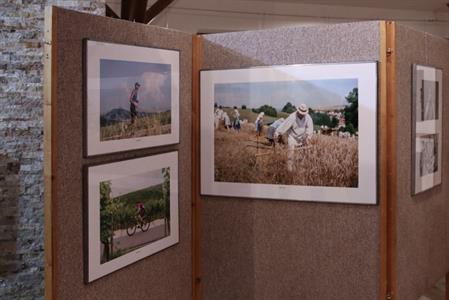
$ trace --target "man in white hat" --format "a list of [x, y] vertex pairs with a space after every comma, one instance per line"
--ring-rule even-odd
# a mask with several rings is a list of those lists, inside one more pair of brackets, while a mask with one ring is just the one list
[[302, 104], [297, 107], [297, 111], [290, 114], [288, 118], [277, 128], [275, 135], [276, 139], [279, 135], [288, 134], [288, 158], [287, 167], [289, 171], [293, 171], [295, 158], [295, 148], [302, 146], [307, 144], [313, 134], [314, 127], [312, 118], [310, 117], [308, 107], [304, 104]]

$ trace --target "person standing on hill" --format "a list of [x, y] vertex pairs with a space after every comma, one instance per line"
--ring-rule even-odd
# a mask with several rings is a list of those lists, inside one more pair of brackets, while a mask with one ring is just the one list
[[131, 125], [135, 123], [135, 119], [137, 116], [137, 107], [139, 102], [138, 99], [138, 91], [140, 87], [140, 83], [136, 82], [133, 90], [130, 95], [129, 99], [130, 105], [131, 123]]
[[275, 133], [275, 138], [286, 133], [288, 134], [288, 140], [287, 167], [289, 171], [293, 171], [295, 161], [296, 157], [295, 152], [296, 148], [303, 146], [308, 144], [313, 134], [314, 127], [312, 118], [310, 117], [308, 108], [305, 104], [301, 104], [297, 109], [297, 111], [292, 113], [287, 118], [277, 129]]

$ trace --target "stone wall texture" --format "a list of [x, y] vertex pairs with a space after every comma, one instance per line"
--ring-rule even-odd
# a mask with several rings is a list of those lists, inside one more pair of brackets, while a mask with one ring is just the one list
[[43, 157], [43, 44], [44, 12], [45, 5], [55, 5], [95, 14], [104, 15], [104, 0], [1, 0], [0, 5], [0, 300], [17, 299], [44, 299], [44, 244]]

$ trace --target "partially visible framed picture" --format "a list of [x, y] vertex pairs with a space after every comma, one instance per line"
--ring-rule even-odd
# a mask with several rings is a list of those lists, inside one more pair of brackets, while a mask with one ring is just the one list
[[442, 122], [443, 100], [443, 90], [442, 83], [443, 73], [441, 69], [428, 66], [417, 65], [413, 65], [413, 77], [412, 134], [412, 159], [413, 163], [412, 172], [412, 194], [415, 195], [419, 193], [441, 184], [442, 168]]
[[137, 149], [179, 143], [179, 51], [108, 43], [86, 40], [85, 45], [85, 118], [85, 155], [90, 156]]
[[86, 282], [90, 282], [173, 245], [179, 242], [178, 191], [178, 155], [176, 151], [170, 153], [88, 167], [86, 172], [87, 220], [86, 228], [87, 240], [87, 246], [86, 253], [87, 257]]
[[272, 66], [225, 70], [205, 70], [201, 72], [201, 194], [208, 195], [344, 203], [377, 204], [377, 62], [362, 63]]

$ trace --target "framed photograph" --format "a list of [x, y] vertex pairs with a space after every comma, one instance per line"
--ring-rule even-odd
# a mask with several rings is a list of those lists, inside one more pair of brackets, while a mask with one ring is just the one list
[[441, 176], [442, 160], [441, 156], [442, 150], [442, 122], [443, 100], [443, 92], [442, 83], [443, 73], [441, 69], [427, 66], [413, 65], [413, 97], [412, 122], [413, 126], [412, 135], [412, 151], [413, 155], [412, 182], [412, 194], [415, 195], [419, 193], [441, 184]]
[[368, 204], [377, 204], [377, 62], [362, 63], [272, 66], [225, 70], [207, 70], [201, 72], [201, 193], [207, 195], [329, 202]]
[[179, 51], [108, 43], [85, 40], [85, 86], [86, 90], [85, 101], [85, 155], [90, 156], [179, 143]]
[[86, 228], [87, 240], [87, 258], [86, 281], [90, 282], [173, 245], [179, 242], [178, 191], [178, 156], [177, 152], [163, 154], [105, 164], [87, 168], [87, 224]]

